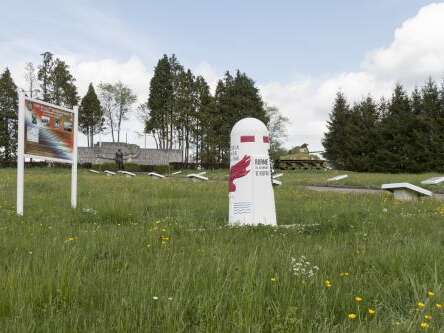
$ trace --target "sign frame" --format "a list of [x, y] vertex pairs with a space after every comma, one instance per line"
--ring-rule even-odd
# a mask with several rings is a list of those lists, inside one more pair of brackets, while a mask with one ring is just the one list
[[[23, 92], [19, 92], [18, 119], [18, 131], [17, 164], [17, 215], [23, 216], [24, 210], [24, 168], [25, 158], [32, 158], [61, 163], [71, 164], [71, 206], [74, 210], [77, 206], [77, 177], [78, 151], [77, 147], [78, 129], [78, 107], [76, 106], [72, 109], [70, 109], [31, 98], [27, 97]], [[25, 126], [26, 102], [37, 103], [52, 108], [73, 114], [73, 137], [72, 160], [63, 159], [32, 154], [25, 154]]]

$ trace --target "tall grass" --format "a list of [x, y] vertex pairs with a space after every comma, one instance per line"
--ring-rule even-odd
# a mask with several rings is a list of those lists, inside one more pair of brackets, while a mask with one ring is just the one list
[[[69, 209], [69, 170], [26, 169], [25, 217], [15, 217], [15, 170], [0, 170], [0, 331], [5, 332], [353, 332], [416, 332], [424, 321], [429, 327], [429, 331], [444, 331], [444, 310], [435, 306], [444, 302], [444, 291], [442, 286], [444, 238], [444, 206], [439, 201], [427, 200], [407, 204], [395, 202], [387, 195], [358, 195], [312, 192], [303, 189], [299, 185], [330, 174], [300, 172], [288, 173], [283, 177], [284, 185], [275, 191], [279, 225], [295, 225], [289, 228], [227, 228], [227, 186], [224, 172], [211, 173], [209, 183], [193, 183], [181, 178], [154, 180], [144, 176], [132, 178], [95, 175], [82, 171], [79, 176], [79, 209]], [[301, 261], [308, 262], [305, 273], [293, 270]], [[363, 183], [372, 182], [371, 175], [354, 175], [364, 179]], [[417, 302], [424, 302], [425, 308], [418, 308]], [[424, 315], [432, 315], [432, 320], [425, 319]], [[377, 313], [368, 314], [369, 308]], [[359, 303], [356, 296], [364, 298]], [[348, 319], [353, 312], [355, 319]]]

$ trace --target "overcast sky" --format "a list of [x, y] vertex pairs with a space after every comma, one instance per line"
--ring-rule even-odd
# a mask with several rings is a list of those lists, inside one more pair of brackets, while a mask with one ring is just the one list
[[[42, 51], [51, 51], [69, 63], [81, 95], [85, 93], [88, 83], [113, 82], [120, 80], [136, 91], [140, 102], [147, 100], [150, 79], [158, 59], [165, 53], [175, 53], [184, 66], [191, 68], [194, 73], [203, 75], [213, 87], [226, 70], [240, 69], [255, 80], [267, 104], [276, 106], [290, 119], [287, 147], [307, 142], [312, 150], [322, 149], [321, 140], [335, 94], [338, 90], [342, 90], [352, 102], [371, 93], [374, 97], [389, 96], [395, 82], [401, 82], [409, 88], [422, 84], [430, 75], [437, 80], [444, 78], [444, 3], [418, 0], [341, 0], [329, 1], [323, 0], [239, 1], [231, 0], [217, 1], [204, 0], [182, 1], [118, 1], [102, 0], [52, 1], [2, 0], [0, 19], [0, 70], [9, 67], [17, 84], [24, 87], [24, 64], [29, 61], [39, 64]], [[137, 136], [136, 131], [142, 132], [143, 125], [133, 118], [123, 126], [130, 141], [143, 145], [143, 138]], [[81, 137], [82, 145], [87, 141]]]

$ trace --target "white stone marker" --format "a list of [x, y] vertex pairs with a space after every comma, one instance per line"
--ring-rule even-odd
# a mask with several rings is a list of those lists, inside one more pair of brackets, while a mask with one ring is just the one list
[[127, 176], [133, 177], [137, 175], [136, 174], [131, 172], [120, 170], [118, 172]]
[[148, 174], [148, 175], [156, 179], [161, 179], [165, 178], [165, 176], [157, 173], [155, 172], [151, 172], [149, 173]]
[[100, 174], [100, 172], [92, 169], [89, 170], [91, 173]]
[[[190, 174], [185, 177], [192, 179], [193, 180], [195, 180], [208, 181], [208, 177], [206, 177], [200, 174]], [[204, 172], [203, 174], [205, 174]]]
[[106, 176], [111, 176], [116, 175], [116, 173], [108, 170], [105, 170], [104, 173], [108, 175]]
[[199, 173], [193, 173], [186, 175], [186, 177], [190, 177], [193, 178], [197, 175], [198, 176], [202, 176], [206, 174], [206, 172], [201, 172]]
[[270, 161], [268, 152], [269, 148], [269, 133], [265, 125], [257, 119], [253, 118], [244, 118], [236, 123], [231, 132], [230, 163], [229, 186], [229, 224], [234, 225], [277, 225], [276, 218], [274, 195], [272, 184]]
[[441, 183], [444, 182], [444, 176], [439, 176], [441, 177], [433, 177], [423, 181], [421, 181], [421, 184], [428, 185], [436, 185]]
[[272, 177], [272, 184], [275, 186], [280, 186], [282, 185], [282, 181], [281, 181], [277, 179], [283, 176], [283, 174], [281, 173], [279, 174], [274, 174]]
[[170, 175], [177, 175], [182, 173], [182, 171], [177, 171], [175, 172], [174, 172]]
[[431, 197], [433, 193], [430, 191], [414, 185], [409, 183], [393, 183], [389, 184], [384, 184], [380, 187], [384, 190], [392, 191], [396, 200], [405, 201], [412, 201], [416, 200], [421, 196], [427, 196]]
[[343, 179], [348, 178], [348, 175], [339, 175], [328, 179], [327, 181], [338, 181]]

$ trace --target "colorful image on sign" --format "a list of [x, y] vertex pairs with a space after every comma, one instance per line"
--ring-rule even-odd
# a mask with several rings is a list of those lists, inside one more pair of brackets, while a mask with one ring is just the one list
[[25, 125], [25, 154], [70, 161], [72, 160], [73, 144], [73, 132], [74, 114], [70, 112], [36, 102], [27, 100], [26, 102]]

